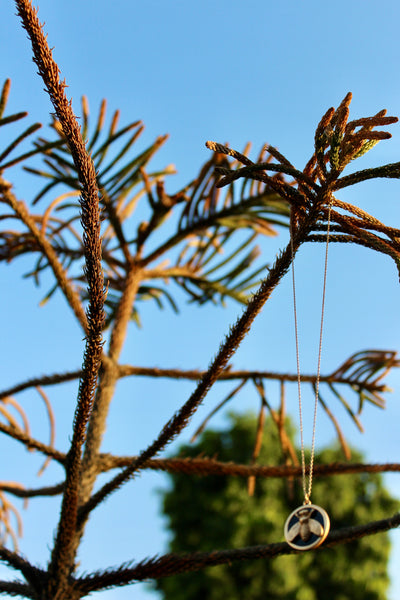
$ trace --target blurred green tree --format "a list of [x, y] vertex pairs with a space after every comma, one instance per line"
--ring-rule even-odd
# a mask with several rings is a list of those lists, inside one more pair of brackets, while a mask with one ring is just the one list
[[[387, 569], [390, 547], [387, 533], [321, 551], [280, 557], [273, 561], [252, 561], [214, 567], [161, 579], [156, 584], [166, 600], [220, 600], [229, 599], [312, 600], [381, 600], [385, 598], [389, 582]], [[282, 540], [284, 522], [292, 510], [303, 502], [300, 482], [274, 478], [257, 478], [253, 496], [249, 496], [246, 484], [241, 478], [220, 476], [190, 477], [180, 473], [174, 473], [170, 475], [171, 486], [163, 495], [163, 507], [171, 534], [170, 552], [207, 551], [276, 542]], [[385, 489], [380, 475], [362, 473], [357, 475], [315, 478], [312, 497], [330, 513], [334, 529], [381, 518], [398, 508], [398, 504]], [[197, 444], [181, 446], [181, 455], [194, 457], [200, 454], [238, 463], [248, 463], [254, 448], [255, 419], [251, 414], [241, 415], [230, 413], [230, 427], [223, 431], [211, 430], [205, 431]], [[258, 462], [262, 464], [275, 464], [281, 449], [276, 428], [271, 420], [264, 427], [263, 441]], [[332, 463], [342, 458], [341, 451], [337, 446], [325, 449], [316, 456], [319, 463]], [[353, 449], [352, 460], [361, 460], [361, 454]], [[293, 427], [288, 426], [289, 435], [293, 440]]]

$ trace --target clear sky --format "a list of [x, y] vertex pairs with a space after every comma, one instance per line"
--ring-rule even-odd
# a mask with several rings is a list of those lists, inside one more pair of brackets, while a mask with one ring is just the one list
[[[103, 97], [107, 98], [110, 113], [121, 108], [121, 123], [142, 119], [146, 126], [141, 148], [151, 143], [158, 134], [170, 133], [170, 138], [153, 164], [160, 166], [173, 163], [179, 172], [167, 182], [172, 192], [191, 179], [209, 154], [203, 143], [210, 138], [241, 150], [247, 141], [253, 142], [254, 155], [265, 142], [276, 146], [300, 169], [312, 153], [315, 127], [328, 106], [337, 106], [348, 91], [352, 91], [351, 119], [371, 115], [385, 107], [390, 115], [400, 116], [399, 33], [400, 4], [394, 0], [341, 0], [329, 3], [316, 0], [269, 2], [265, 0], [173, 1], [38, 0], [40, 16], [78, 114], [81, 94], [87, 95], [94, 116]], [[370, 348], [399, 349], [399, 281], [392, 261], [361, 248], [330, 248], [326, 321], [322, 371], [330, 371], [354, 351]], [[2, 388], [26, 377], [79, 367], [82, 338], [59, 296], [42, 309], [37, 306], [44, 292], [19, 277], [28, 263], [19, 262], [14, 270], [1, 265], [3, 355], [1, 368]], [[157, 488], [166, 483], [162, 476], [147, 473], [128, 485], [93, 518], [81, 557], [83, 570], [95, 569], [164, 552], [166, 540], [158, 510]], [[133, 329], [123, 359], [132, 364], [205, 368], [241, 307], [230, 303], [226, 310], [186, 308], [182, 303], [182, 317], [146, 306], [141, 330]], [[156, 392], [146, 380], [133, 389], [125, 382], [119, 386], [117, 401], [127, 408], [124, 423], [111, 419], [104, 447], [133, 454], [145, 446], [192, 389], [192, 384], [160, 383]], [[31, 59], [31, 48], [15, 14], [15, 4], [9, 0], [0, 6], [1, 75], [12, 79], [10, 110], [29, 110], [30, 118], [47, 124], [52, 107]], [[236, 367], [294, 370], [290, 280], [283, 282], [256, 322], [255, 328], [233, 360]], [[361, 436], [343, 414], [340, 419], [351, 442], [365, 451], [368, 461], [399, 462], [400, 376], [396, 372], [389, 380], [395, 392], [388, 396], [387, 410], [368, 409], [362, 420], [366, 431]], [[303, 248], [297, 260], [301, 330], [318, 331], [315, 315], [318, 309], [322, 275], [322, 248]], [[399, 226], [399, 182], [382, 180], [364, 183], [340, 195], [393, 226]], [[21, 550], [41, 563], [47, 558], [57, 508], [55, 500], [33, 501], [24, 513], [26, 524]], [[400, 128], [391, 126], [392, 140], [382, 142], [359, 163], [358, 169], [400, 160]], [[50, 396], [57, 409], [57, 447], [64, 448], [71, 430], [71, 414], [76, 386], [70, 385], [63, 398]], [[16, 451], [15, 463], [6, 464], [1, 479], [28, 480], [33, 486], [39, 484]], [[103, 598], [144, 600], [156, 596], [140, 585], [98, 595]], [[395, 564], [400, 558], [400, 534], [393, 531], [392, 586], [390, 600], [400, 597], [400, 583]], [[315, 371], [317, 339], [303, 338], [302, 354], [303, 371]], [[35, 182], [14, 172], [16, 194], [29, 202]], [[39, 430], [45, 414], [36, 412], [36, 398], [24, 396], [34, 432]], [[332, 426], [320, 415], [317, 443], [321, 445], [333, 439]], [[213, 392], [183, 440], [187, 440], [197, 422], [213, 407], [222, 392]], [[55, 465], [42, 478], [43, 485], [62, 477]], [[387, 477], [392, 492], [400, 496], [398, 476]], [[43, 533], [42, 518], [49, 514], [47, 531]], [[287, 242], [286, 231], [281, 238], [273, 251]], [[255, 398], [249, 397], [247, 407], [256, 409]], [[0, 439], [2, 453], [10, 446]], [[139, 399], [157, 397], [153, 404]], [[21, 346], [25, 358], [21, 369]], [[100, 519], [107, 514], [107, 525]]]

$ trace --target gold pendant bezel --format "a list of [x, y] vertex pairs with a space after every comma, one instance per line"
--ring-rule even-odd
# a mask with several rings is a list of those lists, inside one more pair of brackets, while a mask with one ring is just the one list
[[[330, 520], [326, 511], [317, 505], [311, 504], [304, 504], [293, 511], [289, 516], [285, 523], [284, 530], [285, 541], [293, 548], [297, 550], [304, 551], [316, 548], [322, 544], [328, 535], [330, 528]], [[310, 528], [310, 521], [313, 521]]]

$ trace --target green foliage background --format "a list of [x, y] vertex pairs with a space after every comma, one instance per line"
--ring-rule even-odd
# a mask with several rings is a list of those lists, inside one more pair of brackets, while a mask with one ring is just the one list
[[[380, 534], [338, 547], [277, 558], [272, 561], [261, 560], [214, 567], [195, 573], [190, 573], [159, 580], [156, 585], [166, 600], [218, 600], [233, 599], [338, 600], [384, 600], [389, 582], [387, 571], [390, 546], [388, 534]], [[217, 476], [191, 477], [177, 473], [171, 475], [171, 488], [164, 493], [163, 508], [168, 520], [171, 533], [170, 550], [174, 552], [197, 551], [241, 547], [282, 541], [284, 522], [292, 510], [302, 503], [301, 482], [270, 478], [257, 480], [254, 496], [249, 498], [246, 482], [242, 478]], [[382, 518], [398, 509], [398, 504], [385, 489], [380, 475], [362, 474], [315, 478], [313, 488], [313, 501], [325, 508], [330, 516], [332, 528], [340, 528]], [[225, 431], [207, 430], [196, 445], [181, 447], [181, 454], [185, 456], [197, 456], [201, 454], [239, 463], [248, 463], [253, 451], [256, 423], [252, 415], [239, 416], [230, 414], [231, 426]], [[260, 464], [276, 464], [280, 451], [276, 427], [268, 420], [264, 431], [263, 446], [258, 460]], [[342, 460], [341, 450], [332, 447], [324, 449], [315, 457], [318, 463], [327, 463]], [[352, 461], [361, 460], [360, 452], [352, 450]]]

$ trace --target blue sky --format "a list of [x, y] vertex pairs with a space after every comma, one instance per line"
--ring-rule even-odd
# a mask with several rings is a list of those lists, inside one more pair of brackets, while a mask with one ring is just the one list
[[[167, 188], [172, 192], [192, 178], [209, 154], [203, 143], [208, 139], [225, 142], [240, 150], [251, 140], [255, 154], [264, 143], [272, 143], [301, 169], [312, 153], [314, 129], [328, 106], [337, 106], [348, 91], [352, 91], [351, 118], [368, 116], [385, 107], [390, 115], [400, 115], [400, 101], [398, 28], [400, 5], [393, 0], [342, 0], [332, 3], [306, 0], [281, 2], [224, 0], [123, 2], [39, 0], [39, 14], [79, 115], [81, 94], [87, 95], [94, 117], [102, 97], [108, 100], [109, 114], [119, 107], [123, 124], [141, 118], [147, 126], [141, 142], [144, 148], [159, 134], [170, 133], [170, 138], [153, 163], [156, 167], [173, 163], [179, 172], [168, 181]], [[364, 249], [330, 248], [327, 306], [322, 372], [332, 369], [353, 352], [368, 348], [399, 349], [399, 288], [393, 263]], [[22, 263], [14, 269], [1, 265], [2, 294], [0, 301], [3, 337], [7, 351], [2, 362], [2, 388], [21, 379], [20, 349], [24, 343], [23, 377], [72, 368], [81, 364], [82, 336], [59, 297], [40, 309], [41, 292], [20, 277], [26, 267]], [[160, 476], [146, 473], [130, 484], [93, 519], [82, 553], [82, 566], [87, 570], [163, 552], [166, 540], [158, 510], [158, 495], [154, 490], [166, 481]], [[183, 307], [182, 317], [149, 307], [144, 310], [142, 330], [133, 328], [122, 359], [134, 364], [205, 368], [230, 324], [242, 310], [230, 303], [226, 310]], [[124, 407], [129, 418], [122, 421], [112, 413], [104, 446], [133, 453], [143, 448], [192, 389], [192, 384], [161, 383], [157, 391], [146, 380], [133, 389], [126, 381], [118, 387], [119, 408]], [[14, 2], [7, 1], [1, 7], [0, 32], [3, 50], [0, 56], [1, 77], [12, 79], [10, 110], [29, 110], [30, 118], [48, 124], [51, 105], [31, 59], [30, 46], [15, 14]], [[294, 368], [290, 281], [285, 279], [268, 304], [233, 361], [237, 367], [288, 370]], [[362, 436], [340, 416], [353, 445], [363, 448], [369, 461], [399, 461], [400, 379], [398, 372], [390, 377], [393, 389], [385, 412], [368, 409], [363, 419], [366, 431]], [[316, 334], [303, 337], [302, 360], [304, 371], [315, 371], [319, 301], [322, 277], [322, 248], [304, 247], [296, 261], [301, 329]], [[339, 195], [394, 226], [399, 223], [399, 182], [382, 180], [362, 184]], [[54, 525], [50, 517], [45, 536], [40, 523], [45, 512], [56, 517], [55, 501], [31, 501], [25, 515], [26, 528], [21, 550], [41, 563], [46, 559]], [[390, 128], [393, 138], [380, 144], [358, 164], [358, 168], [399, 161], [400, 130], [397, 124]], [[72, 409], [76, 386], [70, 385], [62, 398], [50, 396], [57, 408], [57, 444], [62, 448], [70, 433]], [[15, 464], [7, 464], [2, 479], [29, 478], [31, 485], [39, 485], [27, 463], [16, 448]], [[34, 179], [14, 173], [15, 192], [29, 203]], [[332, 427], [320, 415], [317, 444], [327, 443], [333, 439]], [[36, 413], [36, 398], [26, 395], [24, 401], [39, 432], [45, 413]], [[222, 394], [216, 391], [211, 394], [184, 440]], [[122, 599], [132, 595], [132, 588], [102, 594], [98, 597]], [[400, 535], [393, 532], [393, 566], [400, 558]], [[44, 484], [62, 477], [54, 465], [42, 478]], [[156, 596], [136, 585], [133, 592], [139, 600]], [[264, 247], [273, 253], [286, 242], [285, 231], [280, 240]], [[400, 496], [398, 477], [386, 478], [393, 492]], [[400, 597], [400, 583], [394, 576], [391, 600]], [[255, 408], [255, 399], [248, 397], [246, 407]], [[139, 399], [157, 396], [154, 405]], [[107, 513], [107, 527], [101, 520]], [[0, 441], [2, 451], [9, 447]]]

